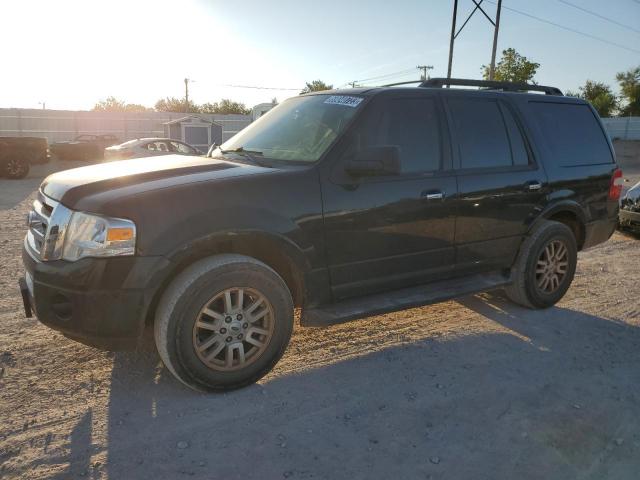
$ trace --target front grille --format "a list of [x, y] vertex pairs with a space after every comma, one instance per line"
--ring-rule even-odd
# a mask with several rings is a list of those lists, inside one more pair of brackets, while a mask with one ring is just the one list
[[55, 206], [54, 202], [40, 195], [33, 203], [33, 207], [28, 216], [28, 228], [29, 226], [28, 237], [29, 243], [33, 250], [40, 256], [44, 245], [50, 220], [51, 215]]
[[39, 192], [38, 197], [33, 203], [32, 210], [29, 212], [27, 221], [28, 225], [27, 240], [28, 246], [37, 257], [42, 260], [52, 260], [60, 258], [62, 243], [64, 239], [64, 234], [71, 215], [71, 211], [62, 205]]

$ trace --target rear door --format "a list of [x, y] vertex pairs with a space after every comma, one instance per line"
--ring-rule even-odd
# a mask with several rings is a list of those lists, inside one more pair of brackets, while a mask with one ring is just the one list
[[[330, 175], [322, 185], [327, 252], [327, 256], [334, 298], [338, 299], [418, 284], [449, 275], [454, 271], [454, 243], [456, 180], [452, 171], [449, 145], [446, 140], [444, 114], [439, 97], [435, 93], [406, 91], [385, 97], [376, 96], [337, 150], [338, 156]], [[400, 147], [401, 175], [353, 178], [345, 172], [345, 163], [360, 149], [378, 145], [396, 145]]]
[[447, 95], [446, 102], [451, 128], [455, 167], [457, 172], [459, 195], [457, 203], [456, 246], [458, 271], [462, 273], [473, 273], [510, 267], [531, 221], [542, 208], [548, 188], [546, 174], [534, 157], [515, 107], [506, 99], [485, 92], [481, 95], [456, 92]]

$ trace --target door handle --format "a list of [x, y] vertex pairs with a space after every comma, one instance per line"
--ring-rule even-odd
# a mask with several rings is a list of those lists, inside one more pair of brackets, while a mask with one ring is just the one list
[[539, 181], [535, 180], [534, 181], [530, 181], [525, 183], [525, 189], [529, 191], [537, 191], [541, 189], [542, 185]]
[[422, 192], [421, 193], [421, 197], [426, 199], [427, 200], [440, 200], [444, 199], [444, 192], [437, 190], [426, 190]]

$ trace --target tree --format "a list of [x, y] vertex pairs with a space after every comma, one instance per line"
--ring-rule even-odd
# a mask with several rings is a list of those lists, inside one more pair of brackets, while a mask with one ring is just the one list
[[331, 90], [333, 87], [333, 85], [329, 85], [320, 80], [315, 80], [311, 82], [306, 82], [305, 88], [301, 90], [300, 95], [312, 92], [322, 91], [327, 90]]
[[587, 80], [584, 86], [579, 87], [579, 92], [573, 92], [567, 91], [566, 96], [572, 96], [583, 99], [590, 102], [598, 112], [601, 117], [609, 117], [614, 114], [618, 107], [618, 99], [612, 91], [610, 86], [602, 82]]
[[229, 99], [223, 99], [218, 102], [201, 104], [200, 108], [200, 112], [204, 113], [217, 114], [238, 114], [247, 115], [250, 113], [250, 109], [247, 108], [244, 103], [238, 102], [233, 101]]
[[185, 100], [173, 97], [166, 97], [166, 98], [158, 100], [155, 105], [155, 110], [163, 112], [175, 112], [200, 113], [200, 107], [189, 100], [188, 108], [186, 108]]
[[113, 96], [109, 96], [104, 100], [97, 102], [94, 106], [92, 110], [95, 111], [126, 112], [143, 112], [152, 110], [140, 104], [126, 104], [124, 101], [120, 100]]
[[636, 116], [640, 115], [640, 65], [625, 72], [620, 72], [616, 74], [616, 79], [620, 86], [621, 96], [625, 103], [620, 110], [620, 116]]
[[[506, 81], [520, 83], [527, 83], [531, 82], [535, 84], [534, 77], [541, 64], [530, 61], [525, 57], [521, 55], [512, 47], [502, 51], [502, 57], [495, 67], [494, 80], [499, 81]], [[482, 67], [484, 79], [489, 79], [490, 67], [484, 64]]]

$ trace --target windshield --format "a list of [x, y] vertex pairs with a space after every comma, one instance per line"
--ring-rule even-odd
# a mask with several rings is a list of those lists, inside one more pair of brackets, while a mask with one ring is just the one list
[[345, 95], [313, 95], [289, 99], [276, 107], [219, 147], [223, 151], [232, 151], [240, 149], [247, 152], [259, 153], [266, 158], [285, 161], [316, 162], [343, 130], [360, 106], [363, 98]]

